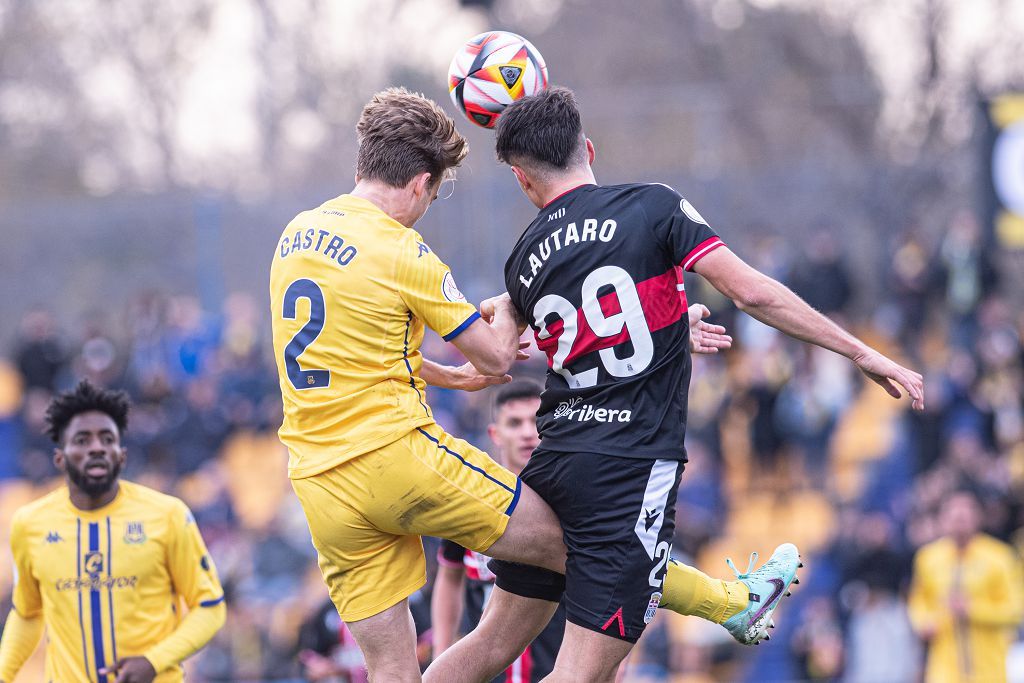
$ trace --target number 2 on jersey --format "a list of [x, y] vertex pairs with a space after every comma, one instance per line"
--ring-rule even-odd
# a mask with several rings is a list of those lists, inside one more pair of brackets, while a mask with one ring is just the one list
[[296, 303], [301, 298], [307, 298], [310, 303], [309, 320], [292, 338], [284, 350], [284, 361], [289, 380], [296, 390], [328, 387], [330, 383], [330, 370], [322, 369], [303, 369], [297, 359], [319, 335], [324, 327], [326, 307], [323, 293], [320, 287], [312, 280], [304, 278], [292, 282], [285, 292], [282, 315], [285, 319], [294, 320], [296, 316]]
[[[571, 388], [591, 387], [598, 383], [598, 367], [574, 374], [565, 367], [567, 362], [588, 352], [596, 344], [601, 362], [610, 375], [621, 378], [638, 374], [647, 368], [653, 359], [654, 343], [643, 312], [637, 288], [629, 274], [622, 268], [615, 266], [602, 266], [591, 272], [585, 279], [582, 286], [582, 316], [596, 339], [588, 335], [580, 341], [582, 348], [575, 348], [580, 334], [577, 310], [571, 302], [559, 295], [549, 294], [541, 298], [534, 307], [535, 324], [539, 330], [537, 337], [539, 342], [553, 336], [545, 320], [552, 312], [562, 320], [563, 328], [557, 340], [557, 347], [551, 359], [551, 368], [565, 378]], [[619, 336], [625, 330], [633, 346], [633, 355], [621, 359], [615, 354], [614, 345], [600, 346], [600, 339]], [[599, 300], [598, 291], [609, 286], [613, 288], [621, 311], [607, 316]]]

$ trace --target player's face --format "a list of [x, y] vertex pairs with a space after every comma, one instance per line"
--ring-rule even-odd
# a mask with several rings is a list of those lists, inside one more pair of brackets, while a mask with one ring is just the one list
[[495, 420], [489, 427], [488, 431], [491, 439], [497, 447], [502, 456], [502, 463], [512, 471], [518, 473], [526, 464], [540, 442], [536, 426], [536, 414], [540, 405], [540, 398], [525, 398], [507, 402], [499, 409]]
[[965, 542], [975, 535], [979, 531], [981, 521], [979, 505], [973, 497], [960, 493], [952, 496], [946, 500], [942, 510], [941, 521], [944, 533], [961, 542]]
[[109, 492], [118, 478], [125, 459], [125, 450], [121, 447], [117, 425], [110, 416], [98, 411], [90, 411], [74, 416], [65, 430], [63, 447], [56, 450], [55, 463], [59, 469], [66, 473], [70, 483], [88, 496], [94, 498]]

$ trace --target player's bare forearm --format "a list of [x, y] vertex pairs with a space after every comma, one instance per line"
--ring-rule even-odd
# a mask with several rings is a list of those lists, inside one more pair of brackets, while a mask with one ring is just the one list
[[895, 398], [902, 397], [896, 385], [903, 387], [911, 397], [913, 409], [924, 409], [924, 389], [921, 375], [899, 365], [873, 349], [810, 306], [786, 286], [750, 267], [727, 248], [723, 247], [710, 252], [696, 263], [695, 270], [709, 281], [714, 287], [734, 301], [739, 308], [756, 319], [797, 339], [823, 347], [846, 357], [853, 361], [861, 371]]
[[420, 373], [420, 377], [429, 385], [442, 388], [466, 391], [476, 391], [486, 387], [510, 382], [513, 378], [508, 374], [497, 376], [480, 374], [471, 363], [466, 363], [460, 366], [450, 366], [437, 363], [424, 358]]
[[2, 639], [0, 643], [0, 681], [13, 681], [21, 667], [38, 645], [43, 635], [44, 629], [44, 623], [42, 615], [31, 618], [22, 617], [16, 610], [12, 609], [9, 614], [4, 627]]
[[474, 322], [460, 334], [451, 341], [481, 374], [500, 377], [508, 373], [518, 356], [519, 346], [519, 336], [511, 303], [496, 306], [489, 322], [484, 316]]
[[759, 321], [777, 329], [796, 339], [821, 346], [852, 360], [871, 350], [868, 346], [834, 322], [810, 306], [786, 286], [764, 275], [759, 293], [752, 302], [746, 303], [741, 300], [736, 301], [739, 308]]

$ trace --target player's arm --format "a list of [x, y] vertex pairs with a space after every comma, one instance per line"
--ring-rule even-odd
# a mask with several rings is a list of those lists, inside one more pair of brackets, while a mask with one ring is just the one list
[[[459, 291], [449, 268], [426, 246], [411, 237], [397, 248], [395, 268], [395, 286], [410, 311], [445, 340], [454, 344], [480, 374], [500, 378], [507, 373], [516, 359], [519, 337], [510, 305], [504, 306], [492, 320], [484, 322], [475, 307], [468, 303]], [[445, 378], [435, 372], [432, 378], [438, 382], [444, 382]], [[437, 367], [428, 370], [428, 374]]]
[[2, 637], [0, 641], [0, 683], [13, 680], [26, 661], [38, 645], [43, 635], [44, 629], [44, 623], [42, 615], [31, 618], [22, 617], [15, 609], [11, 609], [5, 624]]
[[120, 660], [109, 670], [123, 673], [125, 667], [143, 666], [142, 658], [149, 663], [157, 674], [170, 669], [192, 655], [208, 643], [226, 621], [226, 610], [223, 591], [214, 566], [192, 516], [184, 504], [180, 503], [171, 513], [172, 521], [167, 552], [168, 567], [175, 593], [183, 598], [188, 608], [188, 613], [168, 636], [144, 652], [143, 657], [133, 657]]
[[511, 302], [496, 305], [493, 317], [490, 323], [478, 318], [467, 329], [451, 341], [481, 374], [490, 376], [503, 377], [509, 372], [515, 362], [520, 349], [518, 325]]
[[462, 557], [466, 551], [460, 546], [450, 541], [444, 541], [438, 555], [438, 568], [431, 599], [432, 649], [434, 660], [457, 641], [459, 623], [462, 615], [464, 599], [465, 567]]
[[910, 590], [908, 596], [908, 615], [912, 627], [919, 637], [925, 640], [932, 638], [940, 628], [949, 623], [952, 618], [948, 607], [942, 604], [935, 592], [931, 583], [928, 579], [928, 573], [933, 564], [929, 562], [927, 549], [918, 552], [914, 559], [914, 565]]
[[911, 397], [913, 409], [924, 410], [923, 379], [921, 375], [901, 366], [872, 348], [814, 309], [784, 285], [748, 265], [724, 245], [704, 255], [694, 265], [693, 269], [707, 280], [719, 291], [730, 298], [742, 310], [756, 319], [797, 339], [824, 347], [848, 358], [866, 375], [896, 399], [902, 396], [897, 386], [902, 386]]
[[1004, 553], [999, 553], [993, 557], [994, 572], [984, 591], [975, 596], [968, 597], [966, 609], [968, 621], [976, 625], [1013, 628], [1019, 625], [1024, 618], [1024, 577], [1020, 563], [1012, 551], [1008, 550]]
[[[511, 375], [494, 376], [482, 374], [469, 362], [459, 366], [450, 366], [437, 363], [424, 357], [420, 373], [420, 377], [429, 385], [443, 388], [467, 391], [476, 391], [490, 386], [507, 383], [512, 380]], [[529, 342], [520, 342], [520, 346], [516, 356], [517, 360], [526, 360], [530, 357], [522, 350], [529, 346]]]
[[13, 681], [19, 670], [38, 645], [44, 630], [44, 622], [42, 614], [42, 598], [39, 585], [33, 574], [26, 535], [25, 521], [20, 511], [12, 519], [10, 543], [14, 560], [15, 580], [11, 598], [13, 606], [8, 615], [0, 642], [0, 683]]

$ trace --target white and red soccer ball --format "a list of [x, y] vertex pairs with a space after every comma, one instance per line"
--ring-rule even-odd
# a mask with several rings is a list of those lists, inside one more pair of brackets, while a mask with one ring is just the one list
[[528, 40], [516, 34], [504, 31], [489, 31], [473, 37], [457, 52], [449, 67], [448, 80], [449, 92], [456, 107], [472, 122], [486, 128], [493, 128], [504, 108], [519, 98], [537, 93], [548, 86], [548, 72], [542, 55]]

